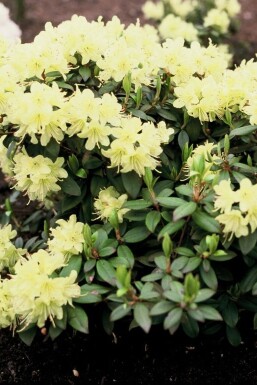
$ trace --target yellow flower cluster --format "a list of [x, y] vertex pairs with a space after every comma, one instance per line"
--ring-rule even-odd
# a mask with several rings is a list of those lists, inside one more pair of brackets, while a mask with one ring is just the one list
[[52, 238], [48, 240], [48, 249], [50, 253], [57, 253], [63, 255], [65, 262], [68, 262], [70, 255], [77, 255], [81, 253], [83, 249], [84, 242], [83, 231], [84, 224], [81, 222], [77, 222], [76, 214], [75, 216], [73, 213], [67, 221], [62, 219], [56, 220], [57, 227], [50, 229], [50, 234]]
[[215, 218], [224, 226], [223, 231], [226, 237], [229, 235], [229, 240], [231, 240], [234, 234], [238, 239], [242, 236], [247, 236], [249, 232], [253, 233], [257, 228], [257, 205], [256, 201], [257, 185], [253, 185], [248, 178], [243, 178], [240, 183], [240, 187], [237, 191], [232, 190], [230, 181], [226, 180], [222, 180], [218, 185], [214, 186], [214, 190], [216, 194], [216, 198], [214, 204], [215, 209], [222, 213]]
[[87, 139], [85, 146], [87, 150], [92, 150], [96, 146], [108, 146], [110, 142], [109, 137], [112, 133], [111, 125], [120, 125], [120, 118], [121, 106], [114, 95], [105, 93], [102, 98], [96, 98], [91, 90], [86, 89], [81, 92], [78, 88], [76, 91], [65, 105], [64, 110], [64, 115], [69, 126], [67, 129], [67, 133], [69, 136], [78, 135], [78, 137]]
[[11, 272], [13, 268], [16, 263], [25, 252], [25, 250], [20, 248], [16, 248], [14, 244], [12, 242], [13, 238], [15, 238], [17, 234], [16, 230], [13, 230], [11, 225], [7, 225], [0, 228], [0, 272], [5, 268], [7, 268]]
[[176, 16], [172, 14], [169, 14], [165, 17], [164, 17], [159, 26], [159, 31], [160, 35], [163, 39], [172, 38], [174, 39], [180, 37], [184, 38], [185, 40], [189, 42], [196, 41], [198, 40], [198, 31], [194, 25], [192, 23], [184, 21], [181, 17]]
[[[77, 275], [73, 270], [68, 277], [56, 277], [51, 275], [57, 270], [61, 268], [64, 264], [63, 256], [60, 254], [53, 255], [44, 250], [39, 251], [28, 257], [28, 259], [20, 260], [15, 266], [15, 273], [7, 283], [5, 288], [11, 304], [11, 308], [15, 309], [15, 314], [24, 325], [24, 327], [32, 323], [36, 323], [39, 327], [43, 327], [48, 318], [53, 324], [55, 318], [59, 319], [63, 319], [63, 306], [68, 304], [72, 306], [72, 299], [80, 296], [80, 289], [79, 284], [75, 283]], [[5, 292], [3, 294], [0, 288], [0, 301]]]
[[36, 200], [44, 201], [48, 194], [58, 191], [61, 189], [57, 182], [67, 177], [68, 175], [66, 170], [62, 168], [64, 161], [64, 159], [60, 157], [54, 162], [49, 158], [39, 155], [35, 157], [31, 157], [24, 151], [17, 154], [13, 157], [14, 165], [13, 170], [16, 182], [15, 187], [18, 191], [25, 191], [27, 194], [30, 200]]
[[46, 146], [52, 137], [58, 142], [62, 140], [64, 136], [63, 132], [66, 128], [66, 122], [61, 109], [64, 104], [64, 96], [57, 84], [53, 83], [51, 87], [45, 84], [33, 81], [30, 87], [30, 92], [28, 92], [22, 87], [17, 87], [13, 92], [8, 94], [8, 101], [6, 111], [9, 120], [20, 128], [14, 134], [22, 139], [28, 134], [31, 138], [31, 143], [37, 143], [38, 141], [37, 136], [39, 136], [41, 145]]
[[97, 199], [95, 199], [94, 206], [96, 210], [96, 213], [101, 220], [108, 220], [114, 211], [117, 213], [119, 223], [123, 223], [123, 216], [130, 210], [122, 207], [129, 197], [125, 194], [120, 195], [113, 186], [109, 187], [100, 191]]
[[138, 175], [145, 175], [145, 167], [149, 167], [151, 169], [155, 169], [159, 163], [157, 159], [162, 152], [161, 144], [168, 143], [170, 135], [172, 135], [175, 131], [171, 128], [167, 128], [164, 122], [160, 122], [156, 127], [150, 122], [142, 123], [140, 119], [135, 117], [124, 117], [121, 121], [121, 126], [112, 128], [112, 134], [115, 138], [112, 142], [109, 149], [105, 150], [102, 150], [102, 154], [108, 158], [110, 158], [111, 163], [111, 167], [118, 167], [118, 171], [121, 167], [121, 172], [126, 173], [134, 170]]

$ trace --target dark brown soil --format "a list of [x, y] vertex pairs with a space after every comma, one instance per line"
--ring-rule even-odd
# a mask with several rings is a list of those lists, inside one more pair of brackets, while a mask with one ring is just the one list
[[[108, 385], [112, 384], [121, 385], [186, 384], [224, 384], [229, 385], [244, 384], [257, 385], [257, 335], [249, 334], [246, 328], [242, 344], [236, 348], [231, 347], [223, 337], [201, 337], [195, 340], [190, 339], [179, 333], [172, 337], [160, 330], [155, 328], [148, 336], [138, 330], [107, 336], [100, 331], [86, 336], [69, 331], [55, 341], [45, 340], [43, 336], [38, 336], [30, 348], [24, 345], [17, 336], [12, 337], [10, 331], [4, 330], [0, 331], [0, 385], [11, 384], [29, 385], [33, 384], [64, 385], [81, 384]], [[145, 0], [25, 0], [26, 6], [25, 18], [20, 24], [23, 31], [23, 42], [30, 42], [39, 31], [43, 29], [45, 22], [50, 21], [55, 25], [75, 14], [85, 15], [89, 21], [102, 15], [106, 21], [116, 14], [126, 24], [135, 21], [137, 17], [142, 17], [141, 7]], [[234, 41], [241, 42], [238, 49], [245, 49], [246, 54], [252, 56], [257, 50], [257, 31], [256, 27], [257, 13], [257, 0], [241, 0], [242, 5], [241, 22], [241, 28]], [[11, 0], [4, 1], [8, 6]]]

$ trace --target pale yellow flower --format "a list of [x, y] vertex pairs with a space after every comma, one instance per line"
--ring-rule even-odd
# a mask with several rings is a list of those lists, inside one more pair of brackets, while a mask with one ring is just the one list
[[247, 227], [248, 221], [243, 217], [242, 213], [238, 210], [231, 210], [231, 211], [217, 216], [216, 219], [220, 224], [224, 226], [223, 231], [225, 235], [230, 240], [231, 240], [234, 234], [236, 238], [239, 238], [243, 236], [247, 236], [249, 232], [248, 225]]
[[231, 210], [234, 203], [238, 201], [237, 198], [237, 192], [233, 191], [231, 188], [231, 184], [230, 180], [222, 180], [219, 184], [214, 186], [213, 188], [216, 194], [214, 205], [215, 209], [219, 210], [223, 213], [229, 213]]
[[123, 217], [130, 209], [122, 208], [124, 204], [127, 200], [128, 196], [125, 194], [120, 195], [113, 186], [112, 186], [100, 191], [97, 199], [95, 199], [94, 206], [96, 210], [96, 213], [101, 220], [108, 220], [112, 214], [114, 209], [117, 214], [118, 220], [121, 224], [123, 221]]
[[51, 228], [50, 231], [51, 238], [48, 242], [48, 247], [50, 252], [55, 253], [61, 253], [65, 257], [65, 261], [67, 261], [71, 255], [78, 255], [82, 252], [83, 248], [84, 241], [83, 232], [83, 228], [84, 224], [82, 222], [78, 222], [75, 213], [69, 217], [69, 220], [60, 219], [56, 221], [57, 226], [55, 228]]

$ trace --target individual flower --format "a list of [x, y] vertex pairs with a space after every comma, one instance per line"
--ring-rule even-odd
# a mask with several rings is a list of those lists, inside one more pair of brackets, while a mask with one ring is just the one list
[[78, 255], [82, 252], [84, 243], [83, 230], [84, 225], [82, 222], [78, 222], [75, 213], [69, 217], [69, 220], [60, 219], [56, 221], [57, 226], [55, 228], [51, 228], [50, 231], [51, 239], [47, 241], [49, 251], [53, 253], [60, 253], [64, 256], [66, 263], [71, 255]]
[[157, 3], [153, 3], [155, 2], [149, 0], [145, 2], [142, 8], [143, 13], [144, 15], [147, 19], [160, 20], [164, 15], [164, 4], [160, 1]]
[[228, 14], [229, 16], [233, 18], [234, 17], [240, 12], [241, 8], [241, 6], [238, 0], [215, 0], [215, 5], [217, 9], [221, 10], [225, 10]]
[[232, 190], [230, 180], [222, 180], [219, 184], [214, 186], [213, 188], [216, 194], [214, 205], [215, 209], [218, 210], [223, 213], [227, 213], [231, 211], [233, 205], [237, 200], [237, 192]]
[[257, 184], [253, 185], [252, 184], [250, 180], [251, 179], [245, 178], [240, 181], [240, 187], [237, 191], [236, 201], [239, 202], [239, 207], [241, 211], [242, 212], [246, 212], [253, 209], [253, 208], [257, 207], [256, 197], [257, 195]]
[[247, 219], [243, 216], [240, 210], [231, 210], [231, 211], [218, 215], [216, 218], [217, 221], [224, 226], [223, 228], [223, 232], [230, 242], [231, 238], [232, 240], [233, 235], [235, 235], [235, 237], [239, 238], [243, 236], [247, 236], [249, 232]]
[[16, 230], [13, 230], [11, 225], [6, 225], [0, 228], [0, 273], [3, 269], [7, 269], [12, 272], [13, 269], [16, 263], [21, 257], [25, 252], [25, 250], [20, 248], [16, 248], [12, 241], [16, 236], [17, 234]]
[[204, 18], [204, 26], [207, 27], [211, 27], [215, 28], [221, 33], [227, 33], [229, 28], [230, 23], [230, 19], [229, 18], [228, 13], [223, 10], [217, 9], [216, 10], [215, 8], [210, 10]]
[[183, 19], [187, 18], [187, 17], [190, 13], [194, 11], [195, 7], [196, 7], [198, 2], [194, 0], [165, 0], [170, 6], [172, 10], [172, 14], [173, 13], [178, 16], [179, 16]]
[[121, 224], [123, 221], [123, 217], [130, 209], [122, 208], [124, 204], [128, 198], [127, 194], [120, 195], [113, 186], [107, 188], [100, 191], [97, 199], [95, 199], [94, 206], [96, 213], [101, 220], [108, 220], [112, 214], [114, 209], [117, 214], [118, 220]]
[[2, 170], [3, 173], [9, 176], [12, 176], [13, 174], [12, 167], [13, 169], [13, 163], [10, 158], [9, 160], [8, 153], [8, 149], [4, 144], [4, 140], [6, 139], [7, 135], [2, 135], [4, 136], [0, 137], [0, 166]]
[[15, 155], [13, 159], [14, 164], [13, 171], [16, 182], [15, 187], [18, 191], [22, 191], [26, 193], [30, 200], [36, 200], [44, 201], [44, 199], [52, 193], [60, 190], [62, 188], [57, 183], [68, 176], [67, 171], [62, 166], [64, 162], [64, 159], [60, 157], [54, 162], [49, 158], [39, 155], [35, 157], [31, 157], [24, 151]]
[[15, 311], [12, 304], [12, 298], [9, 292], [8, 288], [9, 280], [5, 279], [6, 280], [0, 280], [0, 328], [5, 328], [10, 326], [15, 323]]
[[179, 38], [184, 38], [185, 40], [189, 42], [196, 41], [198, 40], [198, 32], [194, 25], [192, 23], [184, 21], [183, 19], [179, 17], [172, 14], [168, 14], [161, 22], [158, 28], [161, 36], [164, 39], [170, 38], [175, 39], [181, 37]]

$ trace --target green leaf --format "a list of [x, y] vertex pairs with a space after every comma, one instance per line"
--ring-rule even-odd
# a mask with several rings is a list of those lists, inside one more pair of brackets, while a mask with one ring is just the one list
[[131, 308], [125, 304], [121, 304], [123, 305], [120, 305], [113, 310], [110, 316], [110, 320], [112, 321], [116, 321], [124, 317], [131, 312]]
[[90, 303], [97, 303], [102, 301], [102, 298], [100, 294], [96, 292], [93, 291], [91, 292], [82, 289], [81, 292], [81, 296], [72, 300], [74, 301], [72, 302], [77, 303], [85, 304]]
[[255, 131], [256, 131], [257, 127], [256, 125], [247, 125], [249, 126], [240, 127], [232, 130], [229, 135], [229, 138], [232, 138], [236, 136], [243, 136], [248, 135]]
[[194, 338], [199, 334], [199, 326], [196, 320], [192, 319], [192, 318], [185, 315], [183, 318], [182, 327], [184, 331], [189, 337]]
[[201, 312], [203, 315], [205, 319], [216, 321], [222, 321], [222, 317], [218, 311], [213, 307], [208, 305], [199, 305], [198, 308]]
[[172, 197], [157, 197], [156, 199], [162, 207], [171, 208], [176, 208], [180, 206], [184, 205], [188, 202], [180, 198]]
[[138, 175], [136, 172], [132, 171], [130, 172], [121, 174], [123, 184], [125, 189], [128, 194], [132, 199], [136, 199], [139, 193], [142, 186], [142, 180]]
[[176, 208], [173, 213], [173, 220], [176, 221], [177, 221], [182, 218], [189, 216], [194, 213], [197, 208], [197, 204], [194, 202], [188, 202], [184, 204], [183, 205]]
[[212, 289], [216, 291], [218, 286], [218, 282], [216, 274], [213, 268], [211, 266], [207, 273], [205, 270], [204, 271], [202, 264], [200, 267], [200, 273], [201, 277], [207, 286]]
[[169, 235], [176, 233], [179, 230], [184, 226], [185, 222], [185, 220], [183, 219], [181, 219], [176, 222], [173, 223], [169, 223], [163, 227], [163, 228], [160, 232], [158, 236], [158, 240], [159, 239], [164, 236], [165, 232], [166, 233]]
[[72, 270], [74, 270], [79, 274], [81, 268], [82, 262], [82, 257], [80, 256], [75, 255], [71, 257], [70, 258], [68, 264], [69, 265], [64, 266], [61, 271], [59, 275], [61, 277], [68, 277], [70, 274]]
[[170, 302], [165, 300], [161, 300], [161, 301], [156, 303], [152, 308], [150, 311], [150, 315], [155, 316], [167, 313], [168, 312], [173, 309], [175, 305]]
[[141, 210], [149, 207], [152, 206], [152, 202], [148, 202], [142, 199], [137, 199], [139, 200], [134, 200], [128, 201], [124, 203], [123, 208], [128, 208], [132, 210]]
[[116, 275], [115, 270], [109, 261], [105, 260], [98, 260], [96, 266], [97, 272], [101, 278], [102, 279], [106, 282], [113, 286], [115, 286], [116, 282]]
[[161, 220], [161, 216], [160, 212], [156, 211], [150, 211], [147, 215], [145, 221], [146, 227], [147, 227], [149, 231], [153, 233], [155, 231], [156, 227], [160, 221]]
[[150, 235], [150, 231], [144, 226], [137, 226], [139, 227], [135, 227], [127, 232], [123, 237], [123, 240], [127, 243], [136, 243], [140, 242], [144, 240]]
[[239, 284], [241, 292], [244, 293], [248, 292], [248, 291], [252, 290], [253, 286], [256, 284], [257, 280], [257, 265], [256, 265], [250, 269]]
[[151, 319], [149, 314], [149, 310], [146, 305], [145, 305], [142, 303], [136, 303], [135, 307], [134, 308], [134, 317], [139, 326], [147, 333], [149, 332], [151, 325]]
[[131, 250], [128, 246], [124, 245], [120, 245], [119, 247], [118, 245], [117, 253], [118, 257], [124, 259], [126, 262], [126, 267], [128, 267], [132, 268], [134, 264], [135, 258], [134, 260], [134, 256]]
[[190, 272], [194, 271], [197, 267], [201, 264], [202, 260], [200, 257], [195, 257], [197, 256], [189, 258], [187, 263], [183, 269], [184, 270], [182, 270], [184, 274]]
[[82, 65], [79, 69], [79, 73], [85, 83], [88, 79], [89, 79], [91, 75], [91, 71], [89, 67], [83, 66]]
[[224, 308], [222, 312], [222, 314], [223, 318], [227, 325], [233, 328], [235, 327], [238, 321], [239, 317], [238, 309], [235, 303], [228, 301], [227, 305]]
[[68, 89], [72, 91], [74, 91], [74, 88], [69, 84], [62, 81], [56, 81], [55, 83], [57, 84], [59, 88]]
[[110, 287], [106, 287], [98, 284], [85, 284], [81, 286], [81, 293], [85, 293], [88, 292], [92, 293], [93, 292], [97, 294], [105, 294], [109, 292], [110, 292], [111, 288]]
[[183, 311], [181, 308], [177, 307], [173, 309], [172, 309], [165, 318], [164, 323], [164, 329], [166, 330], [172, 328], [176, 325], [179, 325], [182, 317]]
[[64, 330], [56, 326], [54, 326], [51, 324], [49, 328], [49, 335], [52, 341], [56, 339], [63, 331]]
[[100, 257], [104, 257], [109, 256], [116, 252], [116, 249], [114, 247], [110, 247], [111, 246], [107, 247], [103, 247], [103, 248], [99, 250], [99, 255]]
[[68, 307], [67, 312], [68, 310], [67, 316], [68, 314], [68, 322], [71, 327], [76, 330], [86, 334], [88, 333], [88, 318], [86, 313], [81, 307], [75, 306], [73, 307]]
[[246, 255], [255, 247], [257, 240], [257, 231], [253, 232], [255, 233], [251, 233], [247, 236], [244, 236], [239, 238], [239, 245], [241, 252], [245, 255]]
[[157, 109], [157, 111], [158, 115], [167, 120], [171, 121], [175, 121], [175, 122], [177, 121], [177, 117], [168, 110], [163, 108], [159, 109]]
[[88, 272], [94, 268], [96, 264], [96, 260], [94, 259], [90, 259], [86, 261], [83, 268], [84, 273]]
[[255, 285], [254, 285], [252, 289], [252, 293], [253, 295], [257, 295], [257, 281]]
[[215, 293], [215, 291], [211, 289], [207, 289], [207, 288], [205, 289], [200, 289], [194, 301], [196, 303], [202, 302], [208, 299], [214, 295]]
[[199, 210], [200, 211], [196, 211], [192, 214], [192, 218], [196, 225], [198, 226], [209, 233], [220, 233], [221, 231], [221, 229], [219, 223], [212, 217], [208, 214], [204, 212]]
[[36, 335], [38, 329], [37, 328], [35, 325], [32, 325], [26, 330], [19, 332], [18, 333], [19, 337], [27, 346], [31, 346], [32, 343]]
[[60, 183], [61, 188], [63, 192], [69, 195], [74, 196], [80, 196], [81, 194], [81, 190], [78, 184], [69, 176], [61, 182]]
[[183, 149], [185, 145], [185, 144], [189, 142], [189, 137], [186, 131], [185, 130], [181, 130], [179, 133], [178, 138], [178, 143], [182, 151]]
[[226, 328], [226, 333], [228, 340], [232, 346], [239, 346], [241, 342], [241, 336], [237, 328], [232, 328], [228, 326]]

